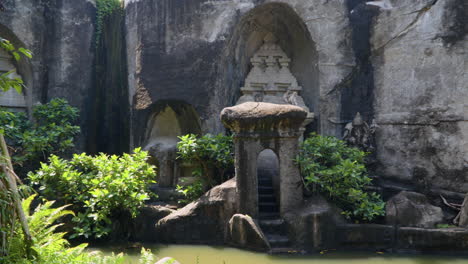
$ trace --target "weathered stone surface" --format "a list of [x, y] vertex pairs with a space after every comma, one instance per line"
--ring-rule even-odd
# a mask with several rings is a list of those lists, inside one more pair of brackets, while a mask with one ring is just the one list
[[456, 253], [466, 253], [466, 249], [468, 248], [468, 230], [460, 228], [427, 229], [416, 228], [412, 227], [403, 227], [398, 229], [398, 239], [395, 247], [400, 251], [408, 251], [425, 252], [438, 253], [442, 252], [447, 253], [451, 252]]
[[234, 246], [242, 248], [260, 251], [266, 251], [270, 249], [269, 243], [267, 239], [260, 228], [257, 222], [249, 216], [240, 214], [235, 214], [229, 221], [229, 236], [228, 243]]
[[168, 257], [164, 257], [164, 258], [155, 263], [156, 264], [180, 264], [180, 262], [179, 262], [173, 258]]
[[336, 244], [337, 247], [345, 249], [360, 250], [385, 250], [392, 249], [395, 244], [395, 227], [390, 225], [370, 224], [347, 224], [343, 225], [339, 225], [336, 230], [335, 234]]
[[154, 235], [155, 233], [155, 224], [161, 219], [169, 215], [175, 211], [175, 210], [163, 206], [157, 205], [148, 205], [141, 208], [138, 216], [134, 219], [132, 219], [131, 224], [132, 226], [130, 232], [131, 239], [138, 241], [150, 241], [155, 239]]
[[307, 116], [307, 112], [300, 107], [292, 105], [284, 105], [259, 102], [247, 102], [231, 107], [225, 108], [221, 113], [221, 120], [227, 127], [236, 132], [247, 131], [272, 132], [284, 130], [297, 130], [301, 125]]
[[375, 117], [380, 128], [377, 132], [378, 157], [381, 163], [380, 170], [386, 177], [412, 183], [424, 188], [438, 188], [466, 193], [468, 189], [468, 132], [467, 128], [468, 112], [467, 104], [468, 92], [467, 58], [468, 2], [461, 0], [434, 1], [430, 0], [406, 1], [392, 1], [391, 8], [380, 11], [372, 27], [372, 61], [375, 71], [375, 86], [374, 99]]
[[386, 207], [386, 220], [387, 224], [415, 227], [421, 227], [430, 228], [443, 221], [443, 213], [441, 208], [436, 206], [431, 205], [428, 199], [425, 195], [418, 193], [406, 191], [402, 191], [387, 202]]
[[218, 118], [218, 113], [225, 107], [233, 105], [240, 97], [240, 88], [249, 70], [249, 60], [255, 51], [261, 46], [263, 39], [268, 33], [272, 33], [278, 38], [278, 42], [291, 59], [291, 72], [303, 88], [302, 96], [307, 107], [313, 112], [318, 112], [319, 106], [327, 113], [322, 117], [318, 117], [323, 132], [340, 135], [340, 125], [327, 120], [339, 121], [339, 106], [336, 102], [341, 91], [334, 88], [351, 72], [354, 61], [350, 44], [347, 40], [350, 30], [348, 23], [346, 4], [341, 1], [332, 1], [310, 2], [285, 0], [281, 1], [229, 0], [225, 1], [193, 0], [189, 1], [155, 0], [127, 0], [125, 4], [126, 8], [126, 22], [129, 75], [130, 97], [134, 110], [132, 132], [135, 146], [140, 145], [144, 138], [142, 128], [151, 114], [151, 106], [162, 100], [180, 100], [191, 104], [199, 114], [202, 122], [202, 130], [217, 133], [225, 130]]
[[289, 237], [294, 238], [294, 244], [299, 248], [309, 251], [335, 247], [335, 241], [336, 225], [345, 223], [341, 216], [341, 210], [330, 204], [321, 195], [316, 195], [304, 202], [304, 206], [297, 210], [287, 213], [284, 217], [288, 224], [288, 229], [291, 234]]
[[463, 201], [461, 209], [459, 213], [455, 222], [461, 227], [468, 228], [468, 195], [465, 195], [465, 197]]
[[[89, 97], [92, 87], [94, 51], [93, 35], [94, 31], [94, 21], [96, 9], [94, 0], [68, 1], [49, 1], [27, 0], [3, 1], [5, 9], [0, 16], [0, 36], [10, 40], [18, 47], [24, 47], [30, 49], [33, 53], [33, 59], [20, 62], [19, 70], [26, 84], [26, 104], [30, 107], [37, 102], [45, 102], [55, 97], [61, 97], [67, 99], [71, 105], [79, 108], [81, 112], [80, 118], [82, 131], [86, 132], [88, 123]], [[78, 137], [76, 148], [83, 151], [86, 133], [81, 133]]]
[[229, 219], [237, 212], [237, 202], [236, 183], [235, 178], [213, 188], [197, 200], [167, 216], [160, 220], [156, 225], [156, 231], [154, 241], [169, 243], [195, 243], [218, 244], [222, 244], [227, 236], [228, 224]]

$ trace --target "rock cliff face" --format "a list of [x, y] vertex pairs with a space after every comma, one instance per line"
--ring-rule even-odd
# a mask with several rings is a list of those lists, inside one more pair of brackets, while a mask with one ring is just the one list
[[[8, 0], [3, 2], [5, 9], [0, 15], [0, 36], [14, 42], [18, 47], [22, 46], [31, 50], [35, 54], [32, 60], [19, 67], [22, 75], [26, 80], [27, 88], [26, 93], [29, 106], [38, 102], [45, 102], [54, 97], [66, 98], [70, 104], [81, 109], [81, 121], [82, 131], [86, 131], [88, 104], [89, 99], [88, 94], [92, 86], [93, 58], [93, 41], [95, 10], [95, 4], [93, 0], [82, 0], [78, 1], [62, 0]], [[84, 150], [85, 135], [83, 132], [78, 139], [77, 149]]]
[[[353, 0], [339, 1], [317, 0], [310, 1], [298, 0], [125, 0], [125, 38], [127, 49], [128, 77], [129, 86], [128, 101], [132, 108], [129, 116], [131, 139], [129, 145], [140, 146], [144, 143], [150, 117], [164, 105], [185, 105], [194, 111], [195, 123], [201, 125], [201, 132], [215, 133], [225, 131], [217, 116], [223, 108], [234, 105], [240, 95], [240, 89], [250, 68], [250, 58], [261, 45], [265, 36], [270, 32], [276, 36], [279, 44], [291, 60], [291, 72], [303, 88], [302, 96], [307, 106], [317, 117], [307, 131], [316, 130], [323, 134], [341, 136], [344, 124], [360, 112], [366, 121], [376, 120], [379, 127], [376, 134], [378, 166], [376, 171], [387, 180], [414, 185], [423, 190], [446, 190], [460, 192], [468, 192], [468, 68], [467, 63], [468, 3], [463, 0], [383, 0], [375, 1]], [[93, 115], [91, 105], [93, 99], [94, 22], [96, 10], [94, 0], [4, 0], [5, 11], [0, 13], [0, 36], [32, 50], [35, 56], [31, 61], [19, 63], [18, 67], [27, 84], [27, 102], [29, 106], [37, 102], [44, 102], [53, 97], [63, 97], [81, 109], [82, 133], [76, 148], [83, 150]]]
[[410, 1], [392, 1], [392, 9], [380, 11], [372, 26], [372, 60], [375, 70], [375, 117], [380, 126], [377, 137], [378, 154], [381, 165], [382, 174], [392, 178], [410, 182], [425, 189], [439, 188], [462, 192], [468, 191], [468, 79], [467, 71], [468, 51], [468, 5], [467, 1], [449, 0], [444, 1], [422, 0]]
[[466, 0], [396, 0], [368, 1], [358, 0], [336, 1], [317, 0], [313, 1], [291, 0], [285, 1], [239, 0], [210, 1], [205, 0], [126, 0], [126, 27], [129, 70], [130, 101], [133, 107], [132, 136], [134, 146], [142, 144], [147, 121], [157, 103], [163, 101], [181, 100], [191, 105], [199, 115], [203, 132], [217, 133], [223, 130], [217, 116], [221, 109], [235, 104], [240, 95], [240, 88], [249, 70], [249, 59], [261, 45], [263, 37], [270, 32], [278, 38], [278, 42], [292, 60], [291, 71], [303, 88], [302, 95], [306, 104], [317, 118], [309, 130], [317, 130], [321, 133], [341, 136], [344, 124], [360, 112], [366, 121], [376, 120], [379, 127], [377, 131], [377, 173], [390, 181], [407, 183], [425, 190], [442, 189], [459, 192], [468, 192], [468, 95], [467, 40], [468, 10]]

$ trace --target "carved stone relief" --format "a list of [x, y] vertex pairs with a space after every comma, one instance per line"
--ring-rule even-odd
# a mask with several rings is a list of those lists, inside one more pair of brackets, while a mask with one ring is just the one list
[[289, 68], [291, 60], [277, 43], [277, 38], [269, 32], [264, 39], [264, 43], [254, 55], [251, 59], [252, 68], [245, 80], [245, 85], [241, 89], [242, 96], [239, 99], [236, 104], [237, 105], [247, 102], [265, 102], [279, 104], [289, 104], [298, 106], [306, 110], [308, 114], [303, 126], [308, 124], [313, 120], [314, 115], [305, 104], [303, 98], [299, 95], [303, 88], [298, 85], [297, 79], [294, 77]]

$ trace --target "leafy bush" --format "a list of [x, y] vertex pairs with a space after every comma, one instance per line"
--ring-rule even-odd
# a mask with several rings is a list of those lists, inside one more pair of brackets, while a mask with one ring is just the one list
[[178, 185], [177, 186], [176, 190], [184, 195], [185, 199], [182, 199], [178, 201], [179, 203], [183, 204], [187, 204], [197, 199], [202, 196], [205, 192], [205, 185], [202, 179], [198, 178], [193, 183], [184, 186]]
[[[56, 231], [61, 224], [57, 224], [57, 221], [68, 215], [73, 215], [72, 211], [65, 209], [69, 206], [64, 206], [57, 208], [53, 208], [55, 201], [46, 201], [36, 207], [30, 216], [31, 204], [36, 196], [31, 196], [22, 202], [23, 209], [26, 214], [31, 233], [34, 237], [33, 258], [27, 260], [25, 249], [23, 245], [24, 241], [22, 237], [23, 235], [20, 228], [15, 228], [12, 240], [10, 254], [4, 257], [0, 256], [0, 263], [23, 264], [118, 264], [127, 263], [125, 255], [121, 253], [116, 255], [114, 254], [106, 256], [99, 252], [86, 250], [87, 244], [85, 243], [72, 247], [64, 237], [65, 233]], [[154, 256], [149, 249], [142, 248], [139, 263], [144, 264], [152, 264], [155, 260]]]
[[49, 158], [49, 164], [42, 163], [39, 171], [27, 174], [33, 186], [38, 186], [41, 194], [48, 199], [56, 199], [65, 204], [73, 204], [73, 210], [78, 213], [73, 219], [76, 225], [74, 229], [75, 233], [71, 237], [81, 236], [86, 238], [90, 237], [99, 238], [108, 234], [111, 230], [111, 219], [115, 216], [128, 213], [134, 218], [138, 214], [138, 210], [149, 197], [149, 184], [154, 182], [155, 174], [154, 166], [147, 164], [148, 153], [137, 148], [133, 154], [125, 154], [121, 156], [100, 154], [96, 156], [90, 156], [83, 153], [79, 155], [75, 154], [70, 162], [53, 155]]
[[219, 184], [224, 181], [227, 170], [232, 169], [234, 162], [233, 140], [231, 136], [225, 136], [221, 134], [215, 135], [207, 134], [201, 137], [197, 137], [194, 133], [179, 137], [180, 141], [177, 143], [178, 159], [192, 163], [198, 167], [195, 171], [211, 185]]
[[301, 171], [305, 179], [306, 186], [314, 185], [318, 187], [318, 191], [326, 195], [339, 206], [344, 210], [344, 214], [348, 217], [370, 221], [384, 214], [384, 203], [378, 194], [365, 192], [364, 187], [371, 185], [371, 179], [367, 176], [364, 161], [366, 153], [356, 148], [348, 147], [345, 142], [333, 137], [312, 134], [309, 138], [304, 141], [301, 147], [300, 153], [295, 161], [300, 165]]
[[62, 99], [52, 99], [49, 103], [42, 105], [38, 105], [33, 108], [33, 114], [34, 122], [30, 122], [25, 113], [19, 112], [14, 112], [4, 109], [0, 109], [0, 127], [3, 127], [5, 136], [13, 150], [12, 156], [15, 163], [19, 165], [26, 163], [30, 164], [36, 162], [43, 161], [51, 154], [61, 154], [74, 147], [74, 136], [80, 132], [80, 128], [74, 125], [78, 116], [78, 110], [70, 106], [66, 100]]
[[[13, 69], [5, 73], [0, 73], [0, 91], [7, 91], [12, 88], [16, 90], [18, 93], [22, 93], [23, 83], [22, 79], [17, 77], [15, 78], [11, 78], [11, 74], [15, 71]], [[27, 58], [32, 58], [32, 52], [29, 50], [21, 47], [16, 49], [13, 44], [9, 41], [0, 37], [0, 48], [12, 55], [15, 61], [19, 61], [22, 55]]]
[[[23, 201], [22, 205], [27, 217], [30, 231], [34, 238], [34, 244], [33, 248], [34, 252], [32, 259], [27, 259], [25, 249], [23, 245], [24, 241], [20, 228], [16, 228], [10, 247], [10, 254], [3, 259], [4, 263], [41, 264], [89, 264], [93, 263], [100, 264], [106, 264], [123, 263], [124, 257], [122, 253], [116, 256], [102, 256], [101, 253], [84, 251], [88, 244], [82, 244], [74, 247], [70, 247], [69, 242], [64, 237], [65, 233], [55, 232], [60, 225], [55, 222], [66, 215], [72, 215], [74, 212], [64, 209], [68, 206], [64, 206], [57, 208], [52, 208], [54, 201], [48, 201], [36, 207], [32, 215], [29, 215], [31, 204], [35, 196], [31, 196]], [[0, 261], [3, 264], [1, 256]]]

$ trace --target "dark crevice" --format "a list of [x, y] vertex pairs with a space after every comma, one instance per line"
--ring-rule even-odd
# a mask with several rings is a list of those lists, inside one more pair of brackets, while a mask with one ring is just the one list
[[89, 123], [87, 149], [88, 152], [93, 153], [102, 152], [110, 154], [120, 154], [124, 152], [128, 152], [129, 132], [129, 113], [126, 49], [124, 35], [124, 17], [123, 10], [118, 10], [104, 17], [102, 23], [102, 28], [98, 42], [96, 44], [94, 87], [90, 93], [91, 102], [89, 114]]
[[352, 31], [352, 46], [356, 61], [356, 65], [352, 72], [334, 89], [339, 89], [341, 93], [341, 120], [351, 120], [359, 111], [365, 120], [370, 121], [373, 117], [374, 113], [373, 109], [374, 93], [374, 69], [371, 60], [371, 46], [370, 42], [372, 22], [374, 17], [379, 13], [378, 8], [366, 4], [365, 0], [347, 0], [348, 14]]

